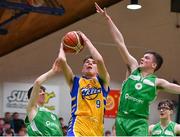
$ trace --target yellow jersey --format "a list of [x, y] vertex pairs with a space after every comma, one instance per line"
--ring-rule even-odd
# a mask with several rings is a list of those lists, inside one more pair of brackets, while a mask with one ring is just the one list
[[71, 93], [72, 102], [71, 103], [71, 119], [69, 123], [68, 136], [103, 136], [104, 122], [104, 114], [107, 95], [110, 90], [109, 87], [107, 91], [106, 91], [103, 85], [103, 83], [101, 79], [97, 76], [97, 77], [92, 79], [88, 79], [84, 77], [75, 77], [74, 80], [73, 87]]

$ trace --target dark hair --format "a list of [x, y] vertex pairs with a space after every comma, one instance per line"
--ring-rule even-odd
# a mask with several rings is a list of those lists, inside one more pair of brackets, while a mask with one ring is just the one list
[[12, 114], [9, 112], [5, 112], [5, 114]]
[[159, 101], [158, 108], [159, 109], [163, 106], [167, 106], [171, 109], [169, 110], [174, 110], [174, 103], [170, 100], [166, 100], [168, 99], [164, 100], [160, 102]]
[[63, 117], [59, 117], [59, 120], [64, 120]]
[[93, 59], [93, 57], [92, 56], [86, 56], [83, 61], [83, 63], [87, 62], [85, 61], [89, 59]]
[[16, 112], [15, 112], [11, 115], [13, 116], [20, 113]]
[[14, 135], [14, 133], [11, 128], [9, 128], [5, 130], [5, 132], [4, 136], [7, 136], [5, 135], [9, 134], [7, 135], [12, 134], [13, 137]]
[[105, 131], [105, 136], [109, 135], [110, 134], [112, 133], [108, 130]]
[[[33, 87], [33, 85], [28, 91], [28, 95], [27, 93], [28, 99], [29, 99], [31, 95]], [[41, 88], [45, 93], [46, 89], [46, 88], [42, 86], [40, 86], [40, 90]]]
[[5, 120], [4, 125], [7, 124], [12, 124], [8, 121], [6, 121]]
[[159, 70], [163, 63], [163, 59], [161, 55], [159, 53], [152, 51], [147, 51], [143, 54], [152, 54], [153, 55], [155, 60], [154, 60], [157, 65], [154, 71], [155, 71]]

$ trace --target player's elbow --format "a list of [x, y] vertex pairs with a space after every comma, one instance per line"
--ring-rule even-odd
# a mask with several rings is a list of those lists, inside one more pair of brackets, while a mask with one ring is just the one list
[[37, 79], [36, 79], [34, 83], [34, 85], [39, 86], [41, 86], [41, 80]]
[[59, 57], [58, 60], [60, 64], [61, 65], [66, 64], [66, 59], [62, 57]]

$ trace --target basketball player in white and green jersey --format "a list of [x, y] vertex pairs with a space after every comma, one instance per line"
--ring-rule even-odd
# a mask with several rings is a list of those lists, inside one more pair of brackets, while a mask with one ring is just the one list
[[43, 107], [45, 99], [45, 93], [46, 89], [42, 86], [40, 85], [44, 82], [50, 77], [51, 77], [60, 71], [60, 66], [58, 62], [58, 60], [56, 60], [51, 70], [50, 70], [39, 77], [38, 77], [34, 83], [33, 87], [30, 88], [28, 92], [28, 100], [29, 98], [27, 109], [27, 115], [25, 121], [26, 126], [28, 135], [31, 136], [63, 136], [63, 135], [60, 123], [58, 118], [56, 114], [53, 113], [47, 109]]
[[125, 44], [124, 39], [121, 33], [105, 10], [101, 9], [95, 2], [96, 11], [105, 17], [106, 24], [108, 25], [111, 34], [115, 42], [119, 52], [122, 58], [128, 69], [129, 75], [124, 82], [122, 86], [122, 92], [118, 111], [116, 121], [116, 136], [148, 136], [148, 122], [147, 122], [149, 114], [149, 106], [152, 101], [156, 98], [158, 88], [163, 89], [160, 91], [165, 91], [176, 94], [180, 94], [180, 86], [176, 84], [168, 82], [167, 80], [158, 78], [153, 73], [158, 70], [161, 66], [163, 62], [162, 57], [158, 53], [150, 51], [149, 52], [145, 52], [144, 56], [140, 59], [140, 64], [138, 64], [137, 60], [130, 54]]
[[172, 121], [171, 118], [172, 113], [173, 115], [174, 106], [173, 102], [169, 100], [164, 100], [160, 102], [159, 101], [158, 108], [158, 109], [160, 117], [160, 122], [158, 122], [158, 123], [154, 125], [154, 124], [149, 126], [149, 135], [154, 136], [176, 136], [180, 135], [180, 124], [178, 124]]

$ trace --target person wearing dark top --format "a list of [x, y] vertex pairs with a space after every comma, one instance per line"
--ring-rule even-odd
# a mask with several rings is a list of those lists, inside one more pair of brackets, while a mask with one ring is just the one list
[[25, 125], [24, 120], [23, 120], [19, 118], [19, 114], [20, 113], [16, 112], [14, 114], [13, 112], [13, 117], [10, 123], [11, 123], [11, 128], [13, 128], [15, 133], [15, 134], [19, 134], [18, 133], [21, 128], [21, 127]]

